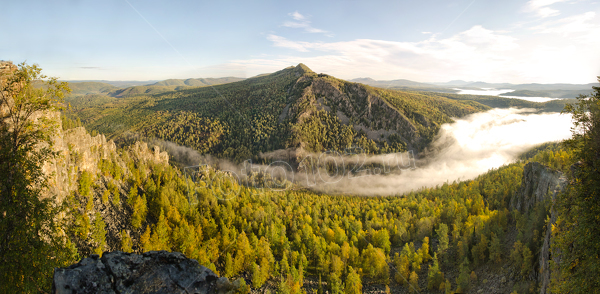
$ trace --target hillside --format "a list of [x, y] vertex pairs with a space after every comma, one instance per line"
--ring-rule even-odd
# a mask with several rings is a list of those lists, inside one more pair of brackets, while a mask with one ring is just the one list
[[424, 83], [422, 83], [404, 79], [390, 80], [375, 80], [371, 78], [356, 78], [349, 81], [386, 89], [405, 90], [412, 90], [425, 91], [440, 92], [455, 93], [459, 91], [457, 90], [439, 85]]
[[429, 93], [415, 93], [382, 89], [342, 80], [323, 74], [316, 74], [303, 64], [270, 74], [217, 86], [182, 90], [154, 95], [137, 96], [88, 108], [78, 108], [76, 113], [87, 127], [115, 138], [127, 132], [133, 132], [148, 137], [155, 137], [191, 147], [201, 152], [239, 160], [244, 160], [265, 152], [288, 148], [301, 148], [308, 151], [343, 150], [355, 144], [372, 153], [403, 151], [408, 149], [421, 150], [431, 141], [443, 123], [452, 122], [451, 117], [459, 117], [490, 108], [479, 103], [470, 101], [457, 101]]
[[192, 79], [194, 78], [186, 79], [170, 79], [162, 81], [157, 82], [153, 84], [149, 84], [148, 86], [186, 86], [195, 87], [215, 85], [229, 83], [244, 80], [243, 78], [231, 77], [225, 77], [221, 78], [204, 78]]
[[517, 90], [510, 92], [500, 94], [500, 96], [508, 96], [531, 97], [541, 97], [562, 98], [575, 98], [581, 95], [589, 95], [591, 91], [589, 89], [569, 90], [563, 90], [557, 89], [559, 90]]
[[188, 79], [170, 79], [161, 81], [151, 84], [128, 87], [111, 91], [108, 95], [119, 98], [140, 95], [153, 95], [172, 91], [176, 91], [198, 87], [210, 86], [229, 83], [243, 80], [243, 78], [229, 77], [222, 78], [210, 78]]
[[[274, 292], [295, 293], [320, 291], [361, 293], [440, 291], [459, 293], [544, 293], [554, 270], [549, 260], [558, 261], [551, 246], [555, 225], [560, 225], [560, 208], [552, 204], [567, 200], [562, 192], [569, 173], [577, 169], [573, 151], [557, 144], [546, 144], [524, 154], [519, 161], [490, 171], [474, 179], [387, 197], [360, 197], [348, 195], [330, 195], [297, 188], [280, 190], [259, 188], [209, 166], [181, 170], [171, 165], [167, 154], [140, 141], [122, 148], [102, 135], [91, 135], [75, 121], [50, 110], [32, 117], [32, 128], [42, 128], [48, 135], [55, 156], [41, 163], [27, 157], [20, 162], [41, 165], [43, 171], [35, 176], [49, 181], [36, 196], [57, 209], [48, 220], [57, 220], [57, 229], [33, 233], [38, 239], [35, 244], [18, 244], [34, 250], [11, 257], [12, 263], [1, 263], [2, 290], [28, 287], [26, 292], [41, 292], [48, 287], [55, 265], [46, 262], [61, 256], [61, 267], [93, 253], [103, 255], [100, 261], [114, 260], [107, 268], [119, 270], [108, 274], [96, 255], [71, 268], [86, 267], [102, 276], [119, 277], [128, 288], [135, 281], [127, 279], [128, 268], [116, 265], [121, 262], [145, 272], [141, 262], [156, 264], [151, 255], [164, 262], [185, 260], [181, 254], [147, 253], [162, 250], [180, 252], [221, 276], [233, 280], [248, 294], [248, 284], [254, 293]], [[401, 95], [394, 91], [367, 87], [316, 74], [301, 65], [270, 76], [242, 81], [263, 90], [282, 81], [290, 81], [288, 94], [301, 93], [284, 105], [280, 120], [304, 127], [301, 121], [328, 114], [327, 106], [358, 120], [379, 114], [388, 120], [370, 120], [368, 127], [379, 124], [394, 128], [394, 119], [406, 124], [413, 120], [434, 123], [413, 114], [422, 113], [434, 118], [443, 113], [440, 108], [424, 107], [432, 104], [457, 113], [467, 104], [427, 96]], [[149, 114], [158, 104], [166, 114], [169, 108], [196, 100], [159, 96], [140, 99], [129, 111], [146, 107]], [[15, 131], [9, 120], [2, 120], [0, 148], [6, 146]], [[117, 288], [109, 279], [95, 280], [91, 277], [81, 280], [93, 289]], [[237, 103], [246, 107], [264, 97], [257, 94]], [[62, 247], [45, 247], [41, 245], [63, 239]], [[107, 252], [116, 250], [146, 254], [139, 256]], [[3, 110], [14, 104], [3, 99], [2, 115], [11, 115]], [[5, 184], [14, 169], [3, 169]], [[4, 87], [3, 74], [0, 78], [2, 94], [14, 88]], [[2, 230], [10, 227], [1, 214]], [[15, 211], [4, 207], [7, 216], [15, 215]], [[36, 276], [35, 280], [21, 280], [23, 276]], [[123, 100], [102, 106], [107, 109]], [[128, 262], [124, 258], [137, 258], [138, 262]], [[33, 256], [32, 267], [24, 268]], [[402, 121], [404, 113], [414, 115]], [[182, 91], [168, 94], [195, 94]], [[136, 273], [129, 277], [140, 277], [145, 273]], [[367, 113], [353, 112], [362, 107]], [[22, 193], [11, 201], [18, 203]], [[218, 102], [226, 96], [216, 96]]]
[[71, 95], [101, 94], [100, 93], [106, 94], [119, 88], [117, 87], [106, 83], [98, 82], [70, 82], [68, 86], [72, 89]]

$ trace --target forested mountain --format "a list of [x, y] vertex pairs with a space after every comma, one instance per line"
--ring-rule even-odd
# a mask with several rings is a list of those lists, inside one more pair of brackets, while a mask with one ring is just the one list
[[369, 78], [356, 78], [349, 81], [386, 89], [405, 90], [412, 90], [442, 92], [455, 93], [459, 91], [448, 87], [427, 83], [422, 83], [404, 79], [390, 80], [376, 80]]
[[[31, 81], [41, 79], [38, 68], [21, 65], [17, 75], [0, 73], [0, 128], [1, 183], [0, 188], [0, 292], [47, 292], [53, 267], [69, 265], [82, 256], [116, 250], [139, 253], [156, 250], [179, 251], [237, 283], [240, 291], [291, 293], [379, 293], [383, 292], [408, 293], [546, 293], [549, 282], [554, 292], [593, 292], [597, 285], [597, 165], [598, 103], [600, 87], [591, 99], [582, 99], [577, 107], [566, 107], [587, 128], [566, 145], [547, 144], [524, 154], [519, 161], [490, 171], [474, 179], [387, 197], [363, 197], [320, 194], [301, 189], [272, 190], [245, 185], [230, 174], [208, 166], [196, 170], [194, 176], [169, 164], [168, 155], [139, 142], [121, 148], [101, 135], [91, 136], [76, 122], [56, 112], [67, 85], [50, 78], [42, 89], [33, 87]], [[391, 116], [420, 111], [432, 118], [445, 113], [437, 107], [427, 108], [392, 91], [366, 87], [315, 74], [300, 66], [280, 71], [276, 75], [247, 80], [240, 83], [257, 84], [242, 101], [234, 101], [244, 113], [260, 113], [251, 103], [264, 101], [260, 93], [270, 93], [269, 82], [288, 81], [289, 89], [272, 107], [282, 104], [281, 121], [296, 122], [311, 118], [329, 107], [358, 120], [374, 113], [375, 105], [389, 104], [386, 109], [398, 110]], [[135, 100], [139, 114], [127, 116], [134, 119], [187, 107], [196, 109], [232, 96], [214, 96], [194, 91], [177, 92]], [[467, 111], [470, 105], [423, 95], [417, 100], [445, 106], [445, 111]], [[110, 102], [98, 109], [124, 111]], [[365, 125], [384, 124], [393, 127], [389, 120]], [[369, 111], [356, 115], [352, 111], [361, 108]], [[283, 99], [299, 91], [299, 95], [288, 101]], [[191, 122], [196, 120], [194, 112], [188, 110]], [[407, 115], [405, 122], [416, 124]]]
[[70, 94], [76, 96], [80, 95], [108, 93], [119, 88], [117, 87], [106, 83], [98, 82], [69, 82], [69, 86], [72, 90]]
[[155, 137], [191, 147], [201, 152], [238, 160], [250, 159], [261, 153], [286, 148], [301, 148], [308, 151], [343, 150], [355, 144], [372, 153], [403, 151], [409, 149], [422, 150], [433, 138], [443, 123], [452, 122], [451, 117], [459, 117], [490, 108], [479, 103], [471, 101], [458, 101], [427, 93], [413, 93], [382, 89], [345, 81], [323, 74], [316, 74], [303, 64], [274, 73], [224, 85], [183, 90], [147, 96], [137, 96], [83, 108], [71, 101], [77, 115], [87, 127], [113, 138], [127, 132], [133, 132], [148, 137]]

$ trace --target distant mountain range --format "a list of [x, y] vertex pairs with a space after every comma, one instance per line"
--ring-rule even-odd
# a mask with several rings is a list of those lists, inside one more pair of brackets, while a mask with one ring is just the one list
[[68, 81], [69, 85], [72, 90], [71, 96], [77, 96], [93, 94], [104, 94], [116, 98], [131, 96], [146, 94], [158, 94], [172, 91], [181, 90], [197, 87], [201, 87], [229, 83], [244, 80], [244, 78], [232, 77], [222, 77], [224, 78], [170, 79], [159, 81]]
[[[589, 94], [592, 90], [592, 86], [600, 86], [600, 83], [578, 84], [568, 84], [564, 83], [546, 84], [531, 83], [527, 84], [494, 83], [454, 80], [447, 82], [422, 83], [405, 79], [387, 80], [377, 80], [366, 77], [353, 79], [348, 81], [386, 89], [422, 91], [449, 93], [458, 93], [457, 88], [468, 90], [491, 89], [510, 89], [514, 91], [500, 94], [502, 96], [535, 97], [568, 98], [575, 98], [581, 94]], [[193, 88], [230, 83], [244, 80], [244, 78], [232, 77], [223, 77], [219, 78], [200, 78], [156, 80], [146, 81], [110, 81], [102, 80], [96, 81], [88, 80], [68, 81], [72, 90], [71, 96], [77, 96], [93, 94], [100, 94], [118, 98], [140, 95], [150, 95]], [[252, 77], [257, 78], [268, 74]]]
[[[310, 152], [334, 151], [342, 152], [351, 146], [358, 146], [369, 153], [386, 153], [410, 150], [422, 151], [437, 134], [442, 124], [451, 122], [453, 118], [487, 110], [491, 107], [524, 107], [550, 111], [563, 110], [565, 100], [537, 103], [517, 99], [436, 92], [444, 88], [403, 80], [393, 81], [394, 88], [375, 87], [314, 72], [304, 65], [300, 64], [273, 73], [232, 82], [236, 78], [172, 80], [115, 90], [100, 83], [82, 84], [99, 94], [67, 97], [66, 101], [73, 106], [73, 111], [88, 129], [97, 131], [115, 139], [133, 134], [169, 141], [195, 149], [201, 153], [241, 161], [248, 159], [259, 160], [261, 155], [277, 150], [304, 150]], [[200, 82], [223, 83], [213, 87], [201, 86]], [[413, 85], [409, 90], [397, 89], [403, 85]], [[364, 82], [377, 83], [370, 79], [360, 79]]]
[[567, 84], [563, 83], [547, 84], [539, 84], [535, 83], [525, 84], [497, 83], [477, 82], [473, 82], [458, 80], [440, 83], [424, 83], [412, 81], [404, 79], [378, 81], [370, 78], [358, 78], [350, 81], [383, 88], [413, 90], [421, 90], [437, 92], [457, 93], [456, 88], [476, 90], [483, 89], [510, 89], [514, 91], [499, 95], [506, 96], [535, 97], [570, 98], [574, 98], [581, 94], [589, 94], [592, 90], [592, 86], [600, 86], [600, 83], [578, 84]]

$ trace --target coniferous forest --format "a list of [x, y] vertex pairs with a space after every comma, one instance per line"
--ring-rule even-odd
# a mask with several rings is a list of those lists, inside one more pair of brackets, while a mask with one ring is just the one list
[[[470, 97], [466, 95], [388, 90], [345, 81], [315, 73], [302, 64], [268, 75], [216, 86], [118, 98], [104, 96], [89, 103], [77, 96], [69, 96], [68, 84], [42, 76], [39, 67], [22, 64], [0, 77], [2, 100], [0, 200], [0, 292], [49, 292], [54, 267], [65, 267], [89, 255], [118, 250], [139, 253], [158, 250], [177, 251], [229, 279], [239, 281], [238, 292], [301, 293], [479, 293], [482, 289], [496, 293], [538, 293], [542, 287], [539, 276], [548, 271], [542, 263], [548, 231], [552, 234], [550, 290], [557, 293], [596, 293], [600, 268], [597, 181], [600, 88], [594, 88], [594, 94], [573, 104], [520, 102], [504, 98]], [[160, 139], [235, 162], [258, 158], [261, 153], [288, 148], [301, 148], [314, 153], [358, 146], [371, 155], [411, 150], [421, 151], [433, 140], [442, 125], [455, 118], [497, 107], [531, 107], [546, 111], [563, 110], [572, 114], [577, 127], [571, 140], [545, 144], [523, 153], [518, 160], [472, 179], [390, 196], [364, 197], [349, 195], [326, 195], [292, 183], [282, 191], [244, 184], [230, 174], [210, 166], [198, 169], [193, 178], [165, 154], [143, 142], [132, 143], [125, 138], [133, 132], [141, 140]], [[566, 187], [554, 198], [550, 196], [534, 201], [519, 196], [536, 174], [561, 175]]]

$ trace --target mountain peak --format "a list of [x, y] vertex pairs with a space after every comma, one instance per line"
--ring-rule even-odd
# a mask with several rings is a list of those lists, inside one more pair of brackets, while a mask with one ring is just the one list
[[296, 67], [296, 68], [301, 74], [310, 73], [314, 73], [309, 67], [302, 63], [299, 63]]

